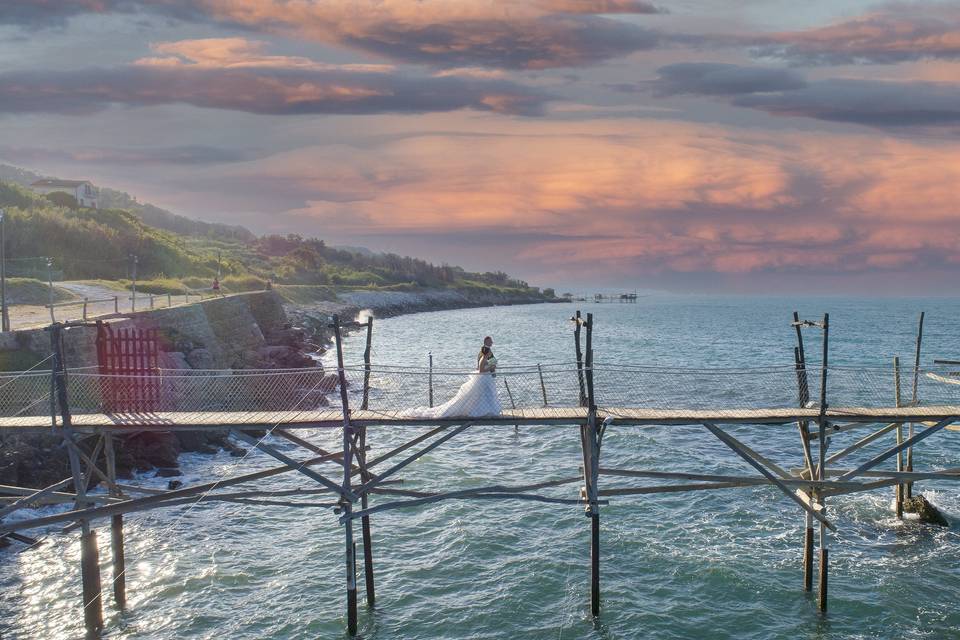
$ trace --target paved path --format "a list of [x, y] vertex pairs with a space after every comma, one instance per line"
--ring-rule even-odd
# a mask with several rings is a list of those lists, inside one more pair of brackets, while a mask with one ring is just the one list
[[[83, 317], [83, 297], [92, 300], [107, 300], [102, 302], [92, 302], [87, 305], [87, 317], [92, 318], [106, 316], [117, 312], [126, 313], [136, 310], [140, 311], [150, 309], [150, 296], [138, 293], [135, 310], [133, 306], [131, 292], [100, 285], [83, 282], [63, 281], [53, 283], [58, 287], [71, 292], [78, 297], [77, 302], [54, 308], [54, 314], [57, 321], [78, 320]], [[51, 321], [50, 310], [42, 305], [10, 305], [10, 323], [13, 330], [36, 328], [49, 325]], [[156, 309], [186, 303], [184, 295], [173, 295], [169, 298], [165, 295], [156, 295], [153, 303]], [[191, 295], [190, 301], [196, 302], [200, 298]], [[118, 297], [116, 304], [112, 298]]]

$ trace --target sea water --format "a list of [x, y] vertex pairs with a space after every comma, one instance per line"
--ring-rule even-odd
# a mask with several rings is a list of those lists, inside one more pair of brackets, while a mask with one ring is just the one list
[[[828, 536], [831, 552], [829, 614], [818, 615], [815, 596], [802, 592], [803, 512], [773, 487], [613, 498], [601, 511], [601, 617], [589, 616], [589, 523], [581, 506], [512, 501], [452, 501], [372, 516], [377, 597], [375, 610], [365, 608], [360, 574], [360, 635], [369, 639], [618, 638], [960, 638], [960, 525], [943, 528], [896, 520], [891, 510], [893, 488], [830, 500], [828, 515], [840, 530]], [[793, 364], [792, 310], [811, 320], [830, 312], [830, 358], [834, 364], [889, 366], [894, 355], [912, 366], [918, 311], [926, 311], [922, 363], [938, 358], [960, 359], [960, 301], [945, 299], [757, 298], [653, 295], [632, 304], [550, 304], [423, 313], [375, 321], [373, 360], [382, 363], [425, 366], [430, 352], [437, 368], [471, 368], [483, 336], [491, 334], [500, 366], [573, 360], [571, 315], [577, 307], [594, 314], [596, 359], [671, 367], [730, 367]], [[106, 630], [108, 638], [345, 638], [343, 530], [329, 509], [270, 507], [204, 502], [126, 517], [128, 611], [117, 612], [110, 593], [109, 528], [99, 522]], [[437, 492], [490, 484], [521, 484], [577, 475], [581, 448], [576, 427], [504, 427], [473, 427], [401, 471], [405, 488]], [[0, 550], [0, 634], [1, 638], [81, 638], [78, 535], [51, 529], [43, 546], [29, 551]], [[753, 473], [741, 460], [700, 427], [610, 427], [601, 449], [604, 466], [727, 474]], [[255, 452], [240, 460], [223, 453], [214, 456], [184, 455], [185, 483], [206, 481], [277, 465], [273, 459]], [[730, 427], [730, 432], [783, 464], [800, 465], [796, 427]], [[960, 467], [960, 432], [943, 432], [916, 448], [915, 468]], [[916, 486], [954, 522], [960, 524], [960, 486], [925, 481]], [[368, 430], [371, 457], [388, 450], [423, 429], [383, 427]], [[262, 481], [260, 488], [315, 487], [309, 479], [290, 473]], [[320, 447], [339, 448], [339, 430], [307, 433]], [[361, 361], [363, 335], [346, 339], [347, 363]], [[579, 482], [545, 492], [558, 497], [575, 497]], [[819, 333], [807, 330], [808, 351], [819, 349]], [[270, 441], [292, 455], [301, 456], [288, 442]], [[604, 477], [604, 485], [645, 484]], [[163, 487], [166, 481], [144, 475], [139, 481]]]

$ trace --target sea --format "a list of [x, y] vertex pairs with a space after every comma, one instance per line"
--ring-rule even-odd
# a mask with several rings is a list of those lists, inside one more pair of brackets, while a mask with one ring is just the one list
[[[582, 505], [500, 500], [455, 500], [374, 514], [372, 523], [377, 606], [366, 607], [359, 573], [359, 635], [370, 640], [551, 639], [925, 639], [960, 638], [960, 485], [929, 481], [915, 485], [953, 524], [946, 528], [893, 517], [893, 488], [829, 499], [827, 514], [839, 531], [828, 535], [830, 554], [829, 611], [819, 614], [815, 594], [802, 591], [803, 512], [774, 487], [614, 497], [601, 510], [601, 615], [594, 620], [589, 611], [590, 523]], [[960, 359], [960, 300], [943, 298], [753, 297], [653, 294], [630, 304], [581, 302], [436, 311], [374, 320], [373, 362], [408, 367], [471, 368], [483, 336], [492, 335], [500, 367], [574, 361], [571, 317], [577, 309], [593, 314], [596, 360], [666, 368], [737, 368], [793, 365], [795, 338], [791, 312], [814, 321], [829, 313], [831, 364], [891, 369], [893, 356], [912, 367], [919, 312], [925, 312], [921, 360]], [[344, 531], [329, 508], [202, 503], [126, 517], [127, 610], [117, 611], [110, 591], [109, 526], [98, 523], [107, 639], [345, 638]], [[579, 431], [575, 426], [470, 428], [401, 471], [403, 489], [445, 491], [494, 484], [517, 485], [576, 475], [581, 462]], [[55, 528], [35, 533], [45, 539], [37, 549], [0, 549], [0, 639], [83, 638], [78, 535]], [[701, 427], [610, 427], [605, 432], [601, 456], [604, 466], [724, 474], [753, 473], [745, 463]], [[274, 459], [254, 451], [241, 459], [224, 454], [185, 454], [181, 460], [185, 484], [276, 466]], [[729, 432], [786, 467], [801, 465], [796, 426], [730, 427]], [[960, 433], [944, 431], [920, 444], [915, 451], [916, 469], [960, 467]], [[418, 427], [373, 427], [367, 438], [371, 458], [426, 430]], [[260, 488], [312, 488], [309, 478], [287, 473], [262, 482]], [[364, 336], [355, 332], [344, 341], [348, 365], [361, 362]], [[337, 449], [342, 437], [338, 429], [305, 434], [323, 448]], [[549, 495], [576, 499], [580, 483], [550, 489]], [[820, 334], [806, 329], [808, 352], [820, 348]], [[167, 481], [144, 473], [136, 481], [163, 488]], [[631, 486], [629, 479], [603, 477], [606, 486]], [[289, 442], [269, 440], [292, 456], [301, 456]], [[886, 438], [857, 461], [893, 444]], [[861, 436], [855, 430], [839, 447]], [[698, 400], [710, 404], [710, 388]]]

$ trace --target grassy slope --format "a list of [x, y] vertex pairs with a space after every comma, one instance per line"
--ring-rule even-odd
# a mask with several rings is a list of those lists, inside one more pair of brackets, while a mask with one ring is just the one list
[[[177, 293], [187, 289], [209, 289], [219, 266], [222, 288], [227, 292], [263, 289], [269, 279], [273, 284], [313, 288], [284, 290], [293, 298], [328, 299], [335, 287], [416, 290], [422, 288], [453, 288], [467, 292], [539, 295], [540, 291], [501, 273], [470, 273], [458, 267], [433, 265], [421, 260], [386, 254], [340, 250], [326, 246], [321, 240], [291, 236], [246, 237], [237, 227], [198, 224], [194, 234], [179, 233], [150, 226], [135, 212], [119, 209], [77, 209], [61, 198], [56, 203], [15, 184], [0, 182], [0, 207], [6, 208], [7, 256], [19, 260], [11, 263], [35, 278], [45, 276], [45, 255], [54, 257], [54, 267], [67, 280], [100, 280], [118, 282], [128, 287], [132, 272], [132, 256], [139, 256], [137, 289], [146, 293]], [[184, 217], [163, 221], [188, 231], [192, 229]]]

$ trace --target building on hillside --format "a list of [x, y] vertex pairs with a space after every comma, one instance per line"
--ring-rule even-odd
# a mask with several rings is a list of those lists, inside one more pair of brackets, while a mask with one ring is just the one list
[[33, 190], [44, 195], [54, 193], [65, 193], [74, 197], [79, 207], [98, 208], [98, 191], [91, 182], [83, 180], [74, 180], [42, 179], [34, 182], [30, 185]]

